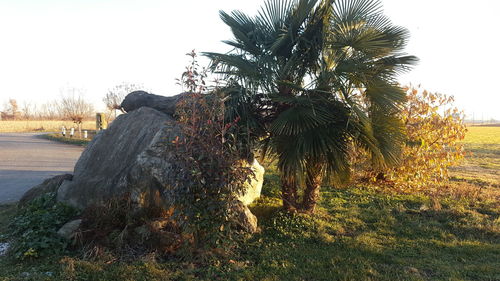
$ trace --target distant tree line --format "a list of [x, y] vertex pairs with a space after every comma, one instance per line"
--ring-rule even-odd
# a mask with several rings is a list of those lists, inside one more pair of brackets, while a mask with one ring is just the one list
[[[61, 91], [61, 95], [58, 99], [50, 100], [40, 104], [28, 101], [24, 101], [20, 103], [15, 98], [10, 98], [4, 102], [2, 107], [0, 107], [0, 120], [72, 120], [77, 124], [86, 119], [90, 119], [95, 117], [95, 109], [93, 104], [85, 97], [84, 90], [76, 88], [68, 88]], [[131, 92], [142, 88], [142, 85], [127, 83], [124, 82], [110, 89], [104, 96], [102, 100], [106, 108], [105, 114], [108, 122], [117, 117], [117, 111], [121, 111], [120, 105], [125, 96]]]
[[6, 102], [4, 102], [3, 106], [0, 112], [1, 120], [57, 120], [66, 119], [64, 115], [61, 107], [59, 101], [55, 100], [51, 101], [38, 105], [32, 102], [26, 101], [22, 102], [20, 106], [16, 99], [10, 99]]
[[77, 123], [85, 119], [93, 117], [95, 113], [93, 104], [86, 99], [81, 90], [72, 88], [66, 91], [59, 99], [46, 102], [40, 105], [25, 100], [19, 107], [19, 105], [16, 99], [9, 99], [8, 102], [4, 103], [1, 113], [1, 120], [71, 120]]

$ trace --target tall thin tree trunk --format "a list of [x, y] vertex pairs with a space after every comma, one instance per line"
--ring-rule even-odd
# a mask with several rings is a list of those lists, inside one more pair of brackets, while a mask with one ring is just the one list
[[286, 176], [282, 175], [281, 177], [282, 195], [283, 207], [288, 211], [294, 211], [297, 207], [297, 185], [296, 181], [293, 176]]
[[82, 121], [78, 122], [78, 128], [79, 134], [79, 138], [82, 138], [82, 122], [80, 122]]
[[323, 165], [320, 163], [309, 164], [306, 174], [306, 188], [304, 194], [303, 201], [301, 205], [301, 211], [308, 213], [313, 213], [318, 202], [320, 198], [320, 188], [323, 178], [324, 174]]

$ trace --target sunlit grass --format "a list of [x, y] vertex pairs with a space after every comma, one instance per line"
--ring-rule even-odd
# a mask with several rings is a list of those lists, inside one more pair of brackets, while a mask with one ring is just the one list
[[482, 144], [495, 144], [500, 146], [500, 126], [496, 127], [484, 127], [468, 127], [467, 129], [468, 131], [465, 138], [463, 142], [467, 144], [471, 144], [475, 145]]
[[454, 179], [467, 181], [473, 183], [500, 188], [500, 127], [468, 127], [468, 131], [463, 142], [467, 154], [462, 165], [452, 168], [452, 175]]

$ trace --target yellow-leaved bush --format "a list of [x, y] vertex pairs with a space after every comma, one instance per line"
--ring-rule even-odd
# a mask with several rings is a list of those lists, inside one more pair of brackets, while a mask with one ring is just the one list
[[403, 192], [410, 192], [436, 189], [446, 183], [449, 177], [448, 168], [459, 163], [464, 156], [465, 152], [460, 141], [465, 137], [466, 127], [463, 121], [463, 113], [453, 106], [454, 98], [440, 93], [433, 93], [414, 86], [403, 87], [407, 94], [407, 100], [401, 113], [401, 117], [406, 127], [407, 140], [403, 148], [400, 164], [385, 169], [364, 171], [364, 178], [375, 184], [393, 188]]

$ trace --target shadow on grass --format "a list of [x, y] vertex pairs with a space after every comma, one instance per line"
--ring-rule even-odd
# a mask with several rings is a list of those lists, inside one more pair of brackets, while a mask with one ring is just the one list
[[500, 280], [500, 269], [498, 262], [500, 255], [500, 232], [497, 220], [499, 213], [482, 214], [459, 206], [446, 206], [437, 211], [430, 210], [425, 206], [430, 203], [425, 197], [413, 196], [385, 195], [355, 190], [324, 191], [321, 211], [312, 219], [301, 219], [300, 215], [293, 217], [288, 217], [280, 212], [278, 208], [267, 212], [267, 217], [262, 222], [264, 231], [245, 246], [245, 257], [249, 257], [254, 265], [251, 270], [243, 274], [239, 274], [237, 278], [264, 280], [449, 280], [453, 279], [486, 280]]

